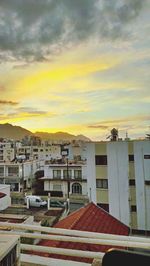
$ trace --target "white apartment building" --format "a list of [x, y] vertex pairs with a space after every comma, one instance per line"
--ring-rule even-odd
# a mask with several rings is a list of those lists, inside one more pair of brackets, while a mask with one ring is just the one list
[[52, 196], [53, 195], [60, 195], [66, 197], [68, 196], [68, 192], [70, 195], [83, 196], [87, 196], [87, 180], [86, 165], [77, 163], [68, 163], [61, 164], [56, 163], [52, 164], [46, 164], [44, 170], [44, 177], [40, 178], [44, 181], [44, 191], [50, 192]]
[[136, 140], [134, 141], [118, 141], [87, 143], [87, 184], [88, 194], [93, 202], [98, 204], [110, 212], [114, 216], [125, 224], [129, 225], [132, 229], [144, 231], [150, 231], [150, 210], [149, 206], [150, 198], [150, 140]]
[[17, 149], [17, 151], [16, 156], [21, 158], [23, 156], [28, 159], [46, 160], [57, 159], [61, 158], [61, 146], [59, 145], [52, 145], [50, 146], [23, 146]]
[[13, 191], [19, 192], [23, 189], [25, 189], [31, 186], [32, 180], [34, 176], [34, 174], [39, 168], [39, 164], [41, 163], [35, 160], [33, 161], [26, 161], [21, 163], [19, 162], [6, 162], [0, 163], [0, 184], [9, 184], [10, 186], [10, 190]]
[[0, 145], [0, 162], [4, 162], [7, 161], [5, 162], [12, 161], [14, 159], [15, 155], [15, 151], [11, 143], [1, 142]]

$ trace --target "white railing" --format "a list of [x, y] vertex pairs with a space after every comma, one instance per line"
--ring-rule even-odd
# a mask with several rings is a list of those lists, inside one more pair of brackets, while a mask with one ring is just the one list
[[[55, 240], [60, 241], [73, 242], [93, 244], [99, 245], [103, 245], [123, 247], [138, 248], [148, 250], [150, 250], [150, 239], [145, 237], [137, 237], [129, 236], [115, 235], [89, 232], [74, 230], [56, 228], [44, 227], [35, 225], [21, 224], [8, 223], [4, 222], [0, 222], [1, 234], [5, 234], [20, 235], [20, 237], [24, 237], [38, 239]], [[47, 253], [57, 254], [70, 256], [91, 258], [102, 260], [104, 253], [100, 252], [85, 251], [81, 250], [77, 250], [58, 248], [33, 245], [21, 244], [21, 250], [34, 251], [42, 253], [42, 252]], [[24, 230], [31, 230], [36, 233], [22, 232]], [[3, 228], [10, 230], [16, 230], [14, 231], [2, 231]], [[44, 232], [45, 234], [40, 234]]]

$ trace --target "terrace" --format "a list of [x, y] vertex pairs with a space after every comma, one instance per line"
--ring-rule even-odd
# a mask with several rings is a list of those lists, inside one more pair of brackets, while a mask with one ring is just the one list
[[[141, 265], [148, 266], [150, 262], [150, 258], [147, 254], [150, 250], [150, 239], [145, 237], [137, 237], [98, 233], [75, 230], [56, 228], [44, 227], [35, 225], [19, 224], [3, 222], [0, 222], [0, 234], [7, 237], [12, 235], [18, 236], [29, 239], [43, 239], [53, 241], [60, 241], [74, 243], [84, 243], [92, 245], [102, 245], [115, 247], [122, 248], [128, 250], [128, 249], [144, 251], [146, 255], [138, 255], [127, 253], [123, 253], [123, 255], [117, 254], [117, 258], [129, 262], [130, 256], [134, 255], [133, 256], [133, 265], [139, 265], [138, 262], [142, 259], [143, 263]], [[55, 266], [58, 265], [63, 265], [67, 266], [71, 265], [75, 266], [98, 265], [112, 265], [115, 260], [115, 256], [113, 253], [113, 258], [111, 264], [105, 264], [106, 261], [104, 252], [99, 252], [87, 251], [63, 248], [58, 248], [53, 246], [49, 247], [38, 245], [30, 244], [26, 244], [20, 243], [20, 260], [22, 266], [47, 265]], [[91, 259], [92, 263], [87, 263], [83, 262], [83, 258], [87, 258]], [[69, 258], [71, 259], [61, 259], [63, 257]], [[77, 263], [76, 258], [78, 258], [78, 262]], [[47, 257], [49, 253], [50, 257]], [[46, 254], [46, 257], [43, 256]]]

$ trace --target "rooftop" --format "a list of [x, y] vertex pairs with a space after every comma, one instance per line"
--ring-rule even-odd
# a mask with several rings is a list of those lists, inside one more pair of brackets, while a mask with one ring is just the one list
[[[122, 235], [129, 235], [129, 227], [122, 223], [118, 220], [105, 211], [104, 210], [93, 203], [90, 203], [84, 207], [81, 208], [60, 221], [53, 227], [57, 228], [61, 228], [75, 230], [92, 232], [99, 233]], [[89, 251], [98, 252], [105, 252], [113, 246], [99, 245], [93, 245], [86, 243], [69, 242], [46, 240], [42, 240], [39, 244], [43, 246], [55, 247], [68, 249]], [[80, 258], [70, 257], [62, 255], [51, 254], [49, 255], [45, 253], [44, 255], [59, 259], [71, 260], [76, 261], [80, 261], [88, 263], [91, 263], [91, 259], [87, 258]]]

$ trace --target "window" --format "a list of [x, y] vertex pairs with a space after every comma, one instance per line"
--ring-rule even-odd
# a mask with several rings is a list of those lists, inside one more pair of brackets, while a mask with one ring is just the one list
[[10, 176], [19, 175], [19, 171], [18, 167], [9, 167], [8, 170], [8, 176]]
[[72, 194], [82, 194], [82, 186], [78, 183], [74, 183], [72, 186]]
[[40, 199], [36, 199], [36, 202], [41, 202], [41, 200]]
[[33, 152], [38, 152], [38, 149], [33, 149]]
[[95, 164], [98, 165], [107, 165], [107, 156], [105, 155], [96, 155], [95, 158]]
[[10, 191], [18, 191], [19, 189], [19, 184], [17, 183], [12, 183], [14, 184], [10, 184]]
[[61, 170], [53, 170], [53, 178], [61, 179]]
[[65, 179], [70, 178], [71, 178], [72, 174], [72, 171], [70, 170], [63, 170], [63, 178], [67, 178]]
[[150, 155], [144, 155], [144, 159], [150, 159]]
[[150, 180], [145, 180], [145, 185], [150, 185]]
[[77, 179], [81, 179], [82, 177], [82, 171], [80, 170], [74, 170], [74, 178]]
[[106, 179], [96, 179], [96, 188], [108, 189], [108, 180]]
[[130, 187], [131, 186], [135, 186], [135, 179], [130, 179], [129, 182]]
[[131, 212], [136, 212], [136, 205], [132, 205], [131, 208]]
[[4, 167], [0, 167], [0, 176], [3, 176], [4, 174]]
[[54, 184], [53, 186], [53, 190], [56, 191], [61, 191], [62, 189], [61, 184]]
[[134, 161], [134, 155], [129, 155], [128, 158], [129, 156], [129, 161], [132, 162]]

